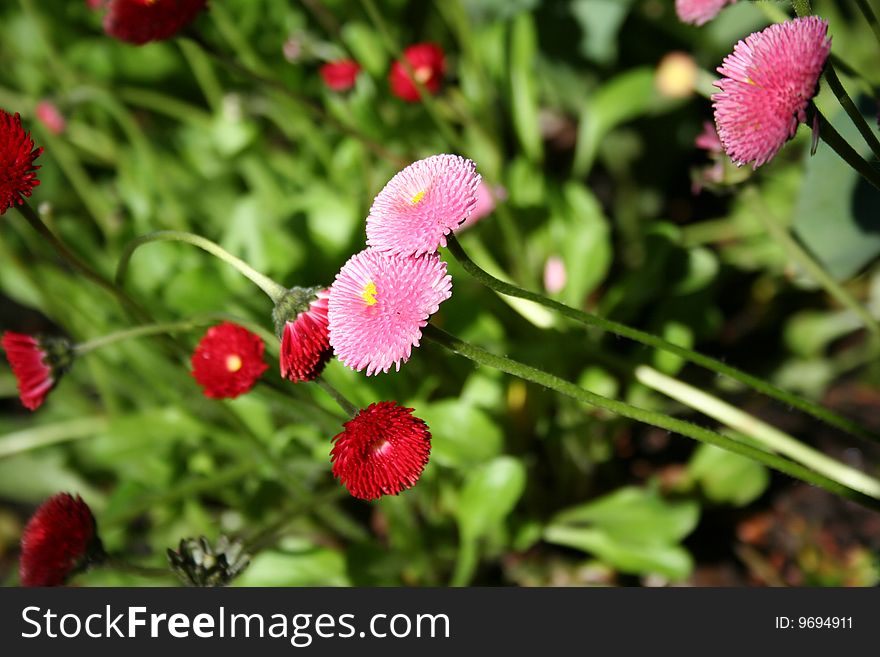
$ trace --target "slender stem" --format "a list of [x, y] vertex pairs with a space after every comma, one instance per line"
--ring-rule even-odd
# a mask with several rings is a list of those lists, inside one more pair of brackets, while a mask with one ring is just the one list
[[827, 144], [848, 164], [866, 180], [880, 191], [880, 170], [873, 166], [863, 158], [859, 154], [837, 131], [824, 115], [814, 107], [819, 123], [819, 131], [821, 139]]
[[359, 408], [352, 403], [339, 391], [322, 376], [319, 376], [315, 379], [315, 383], [331, 396], [348, 416], [353, 417], [359, 412]]
[[642, 365], [635, 369], [636, 379], [645, 385], [682, 403], [754, 439], [771, 450], [792, 459], [817, 472], [880, 500], [880, 481], [860, 471], [850, 467], [800, 442], [790, 435], [719, 399], [674, 378], [665, 375], [650, 367]]
[[800, 17], [807, 16], [812, 14], [812, 9], [810, 0], [792, 0], [792, 5], [794, 9], [797, 16]]
[[99, 565], [102, 567], [120, 572], [151, 578], [172, 578], [172, 573], [166, 568], [159, 568], [130, 563], [122, 560], [122, 558], [116, 555], [108, 555]]
[[880, 22], [878, 22], [878, 18], [866, 0], [856, 0], [856, 3], [870, 26], [876, 37], [879, 45], [880, 43]]
[[834, 66], [832, 62], [828, 60], [825, 71], [824, 77], [832, 91], [877, 158], [880, 158], [880, 141], [877, 136], [845, 89], [837, 74]]
[[27, 202], [17, 206], [18, 210], [36, 232], [42, 236], [68, 264], [72, 268], [80, 273], [95, 284], [111, 294], [128, 310], [141, 321], [148, 320], [149, 316], [143, 308], [128, 296], [122, 289], [94, 270], [78, 256], [47, 227], [38, 214]]
[[191, 244], [213, 255], [233, 267], [260, 288], [274, 303], [278, 303], [289, 291], [283, 286], [257, 271], [243, 260], [233, 255], [211, 240], [195, 234], [182, 231], [157, 231], [134, 239], [127, 243], [120, 258], [117, 268], [115, 280], [118, 286], [123, 286], [130, 260], [136, 250], [143, 245], [154, 242], [176, 241]]
[[610, 399], [586, 390], [572, 383], [543, 371], [508, 358], [496, 355], [459, 339], [430, 324], [424, 330], [425, 337], [451, 351], [473, 361], [556, 391], [577, 400], [627, 418], [658, 427], [745, 456], [797, 479], [812, 484], [873, 509], [880, 510], [880, 500], [789, 460], [692, 423], [677, 419], [665, 414], [640, 408], [621, 401]]
[[880, 325], [862, 304], [856, 299], [825, 270], [790, 233], [786, 228], [780, 225], [770, 213], [759, 193], [754, 187], [750, 186], [744, 192], [756, 210], [756, 214], [768, 232], [805, 271], [834, 298], [859, 316], [865, 326], [872, 334], [875, 341], [880, 339]]
[[161, 323], [138, 326], [108, 334], [74, 346], [74, 350], [77, 355], [82, 355], [116, 342], [129, 339], [159, 334], [166, 334], [178, 332], [186, 332], [205, 322], [195, 319], [170, 323]]
[[678, 356], [690, 362], [735, 380], [755, 390], [811, 415], [831, 425], [863, 438], [876, 441], [880, 438], [857, 424], [819, 405], [804, 399], [715, 359], [674, 344], [652, 334], [574, 308], [500, 280], [485, 272], [468, 257], [453, 234], [447, 237], [447, 245], [450, 251], [466, 271], [484, 285], [500, 294], [530, 300], [553, 310], [584, 325], [597, 328], [634, 341]]

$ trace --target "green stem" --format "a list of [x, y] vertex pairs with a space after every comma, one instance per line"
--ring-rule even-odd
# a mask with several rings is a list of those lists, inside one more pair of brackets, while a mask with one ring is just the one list
[[822, 113], [814, 107], [819, 123], [819, 133], [822, 140], [832, 148], [835, 152], [839, 156], [866, 180], [880, 191], [880, 171], [863, 158], [859, 154], [837, 131]]
[[812, 9], [810, 0], [792, 0], [792, 5], [797, 16], [799, 17], [808, 16], [812, 14]]
[[834, 66], [832, 62], [828, 60], [825, 71], [824, 76], [830, 88], [851, 120], [855, 125], [877, 158], [880, 158], [880, 141], [854, 102], [845, 89], [837, 74]]
[[544, 306], [584, 325], [597, 328], [634, 341], [678, 356], [690, 362], [735, 380], [757, 391], [811, 415], [833, 426], [869, 440], [879, 440], [876, 435], [864, 429], [856, 423], [837, 414], [819, 405], [804, 399], [715, 359], [674, 344], [652, 334], [574, 308], [500, 280], [485, 272], [468, 257], [453, 234], [446, 239], [449, 250], [467, 272], [483, 284], [500, 294], [529, 300]]
[[154, 242], [176, 241], [190, 244], [207, 252], [230, 265], [260, 288], [274, 303], [278, 303], [289, 291], [268, 277], [257, 271], [243, 260], [233, 255], [214, 242], [201, 236], [182, 231], [157, 231], [134, 239], [127, 243], [120, 258], [117, 268], [115, 280], [119, 287], [123, 286], [129, 263], [135, 251], [143, 245]]
[[644, 409], [590, 392], [572, 383], [543, 371], [516, 361], [494, 354], [463, 341], [430, 324], [424, 330], [425, 337], [451, 351], [482, 365], [487, 366], [556, 391], [586, 404], [609, 411], [618, 415], [676, 433], [742, 455], [804, 482], [818, 486], [830, 492], [876, 510], [880, 510], [880, 500], [789, 460], [697, 425], [654, 411]]
[[322, 376], [318, 376], [315, 380], [315, 383], [331, 396], [348, 416], [353, 418], [359, 411], [358, 407], [353, 404], [339, 391]]
[[791, 259], [799, 265], [830, 295], [843, 305], [858, 315], [867, 329], [871, 332], [875, 341], [880, 340], [880, 325], [874, 317], [808, 253], [786, 228], [780, 225], [770, 214], [757, 189], [749, 185], [744, 192], [746, 196], [756, 210], [756, 214], [769, 234], [785, 249]]
[[205, 322], [197, 320], [188, 320], [172, 323], [161, 323], [139, 326], [111, 333], [74, 346], [74, 352], [80, 356], [113, 343], [124, 340], [159, 334], [166, 334], [189, 331]]
[[880, 43], [880, 22], [878, 22], [878, 18], [866, 0], [856, 0], [856, 3], [870, 26], [876, 37], [879, 45]]
[[721, 400], [674, 378], [665, 375], [650, 367], [642, 365], [635, 369], [636, 379], [648, 387], [682, 403], [756, 440], [771, 450], [796, 461], [818, 473], [840, 482], [869, 496], [880, 499], [880, 481], [860, 471], [843, 464], [804, 444], [788, 434]]
[[168, 579], [172, 578], [172, 573], [166, 568], [161, 568], [145, 566], [124, 561], [117, 555], [107, 555], [98, 565], [101, 567], [120, 572], [150, 578], [164, 578]]

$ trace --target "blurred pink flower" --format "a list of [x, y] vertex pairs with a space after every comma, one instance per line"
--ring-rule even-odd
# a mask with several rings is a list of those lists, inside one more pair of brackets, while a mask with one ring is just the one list
[[63, 133], [66, 128], [66, 120], [57, 107], [49, 101], [43, 100], [36, 105], [35, 113], [38, 120], [51, 132], [56, 135]]
[[709, 121], [705, 121], [703, 125], [703, 131], [695, 138], [695, 147], [708, 151], [710, 153], [718, 153], [723, 152], [723, 147], [714, 124]]
[[564, 261], [559, 256], [553, 255], [546, 260], [543, 277], [545, 289], [551, 294], [555, 294], [561, 291], [565, 287], [567, 280], [567, 273]]
[[795, 133], [799, 123], [806, 121], [806, 109], [818, 90], [818, 82], [831, 48], [827, 22], [814, 15], [773, 25], [737, 43], [732, 54], [727, 56], [717, 70], [725, 77], [714, 83], [722, 91], [712, 96], [718, 133], [726, 152], [737, 165], [752, 162], [754, 169], [769, 161]]
[[717, 15], [726, 5], [735, 3], [738, 0], [676, 0], [675, 6], [678, 17], [681, 21], [699, 26], [704, 24], [716, 17]]
[[457, 227], [453, 229], [456, 233], [469, 228], [476, 224], [483, 218], [491, 214], [495, 209], [498, 201], [503, 202], [507, 197], [506, 189], [499, 185], [491, 186], [482, 179], [477, 188], [476, 195], [476, 202], [470, 216]]
[[477, 202], [477, 189], [481, 179], [473, 161], [457, 155], [441, 154], [417, 161], [396, 174], [375, 198], [366, 221], [367, 245], [381, 251], [405, 255], [417, 255], [436, 252], [440, 246], [446, 246], [446, 236], [471, 215]]
[[420, 344], [421, 330], [442, 302], [451, 296], [451, 278], [446, 272], [446, 265], [435, 253], [417, 257], [388, 254], [369, 248], [355, 255], [342, 267], [330, 289], [328, 308], [330, 341], [335, 354], [342, 363], [358, 372], [365, 369], [368, 376], [380, 371], [387, 372], [393, 364], [399, 372], [401, 362], [409, 359], [412, 347]]

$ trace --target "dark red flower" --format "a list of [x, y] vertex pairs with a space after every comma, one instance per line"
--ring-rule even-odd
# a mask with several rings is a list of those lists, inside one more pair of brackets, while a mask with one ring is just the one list
[[326, 86], [332, 90], [337, 91], [346, 91], [354, 86], [357, 76], [361, 69], [360, 65], [354, 60], [347, 59], [327, 63], [320, 67], [320, 74]]
[[413, 409], [399, 406], [396, 402], [386, 401], [373, 404], [359, 412], [355, 417], [344, 424], [344, 430], [333, 439], [334, 445], [331, 451], [332, 470], [335, 477], [339, 479], [353, 496], [367, 500], [377, 499], [384, 495], [394, 495], [413, 486], [419, 479], [429, 459], [431, 435], [426, 422], [412, 415]]
[[[431, 94], [435, 94], [439, 91], [445, 75], [445, 57], [444, 52], [440, 46], [432, 43], [422, 43], [405, 48], [404, 57], [411, 67], [415, 77]], [[392, 92], [400, 98], [408, 102], [416, 102], [420, 100], [418, 87], [410, 76], [405, 65], [400, 61], [394, 61], [389, 74], [389, 81]]]
[[104, 17], [103, 25], [106, 33], [120, 40], [138, 45], [170, 38], [195, 19], [200, 12], [206, 8], [207, 0], [106, 0], [107, 12]]
[[236, 397], [250, 390], [262, 374], [268, 367], [263, 360], [265, 346], [261, 338], [242, 327], [232, 323], [226, 322], [209, 329], [198, 345], [191, 359], [193, 369], [192, 373], [197, 382], [203, 387], [205, 396], [216, 399]]
[[26, 526], [21, 541], [20, 578], [22, 586], [61, 586], [73, 572], [92, 561], [100, 559], [103, 554], [103, 549], [97, 534], [96, 522], [88, 506], [79, 496], [74, 497], [66, 493], [59, 493], [48, 499], [36, 511]]
[[297, 313], [294, 320], [284, 322], [281, 341], [280, 368], [281, 376], [295, 382], [313, 381], [320, 374], [333, 353], [329, 343], [328, 316], [328, 290], [322, 290], [315, 293], [307, 309]]
[[33, 336], [7, 331], [2, 335], [2, 345], [17, 381], [20, 399], [23, 405], [31, 411], [35, 410], [44, 402], [45, 398], [71, 363], [73, 353], [68, 341], [60, 338], [38, 338]]
[[30, 197], [33, 188], [40, 184], [35, 171], [41, 167], [34, 164], [34, 160], [43, 152], [43, 148], [36, 148], [29, 132], [23, 130], [19, 113], [12, 115], [0, 108], [0, 215], [4, 214], [11, 206], [23, 204], [24, 197]]

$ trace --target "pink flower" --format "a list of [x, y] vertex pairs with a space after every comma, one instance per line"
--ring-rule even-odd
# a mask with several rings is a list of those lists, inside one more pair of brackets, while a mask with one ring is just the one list
[[481, 178], [473, 161], [456, 155], [443, 154], [429, 157], [411, 164], [393, 177], [375, 198], [366, 221], [367, 245], [376, 249], [394, 254], [413, 255], [436, 252], [440, 246], [446, 246], [446, 236], [471, 215], [477, 203], [477, 191]]
[[384, 495], [396, 495], [405, 489], [411, 488], [419, 479], [428, 461], [431, 447], [431, 435], [426, 422], [411, 414], [414, 409], [402, 407], [392, 400], [373, 404], [359, 411], [355, 417], [344, 424], [344, 430], [333, 438], [334, 445], [331, 451], [332, 471], [354, 497], [366, 500], [378, 499]]
[[722, 91], [712, 96], [718, 133], [725, 150], [734, 162], [739, 165], [749, 162], [756, 168], [770, 160], [795, 133], [800, 122], [805, 122], [807, 107], [817, 92], [819, 79], [831, 48], [827, 22], [814, 15], [773, 25], [737, 43], [732, 54], [726, 57], [717, 71], [726, 77], [714, 83]]
[[503, 201], [507, 198], [507, 193], [505, 188], [499, 185], [492, 187], [482, 179], [477, 188], [476, 199], [475, 205], [469, 217], [453, 230], [459, 232], [471, 227], [477, 223], [483, 218], [491, 214], [495, 209], [498, 201]]
[[326, 63], [320, 69], [320, 74], [326, 86], [332, 90], [337, 91], [345, 91], [352, 88], [355, 84], [357, 76], [361, 69], [360, 65], [354, 60], [347, 59]]
[[66, 120], [59, 110], [56, 105], [46, 100], [42, 100], [36, 105], [35, 112], [37, 119], [52, 133], [56, 135], [62, 134], [66, 128]]
[[726, 5], [735, 3], [738, 0], [676, 0], [676, 11], [680, 20], [684, 22], [696, 25], [702, 25], [713, 19]]
[[561, 257], [553, 255], [546, 260], [543, 277], [545, 289], [551, 294], [555, 294], [563, 290], [567, 281], [567, 272], [565, 264]]
[[704, 121], [703, 127], [703, 131], [695, 138], [695, 147], [708, 151], [710, 153], [722, 153], [723, 147], [714, 124], [709, 121]]
[[330, 341], [336, 356], [347, 366], [357, 371], [365, 370], [368, 376], [380, 371], [387, 372], [393, 364], [399, 372], [400, 363], [408, 361], [413, 346], [419, 346], [421, 330], [442, 302], [451, 296], [451, 278], [446, 272], [446, 265], [435, 253], [418, 257], [387, 254], [369, 248], [351, 257], [337, 275], [331, 288], [328, 308]]

